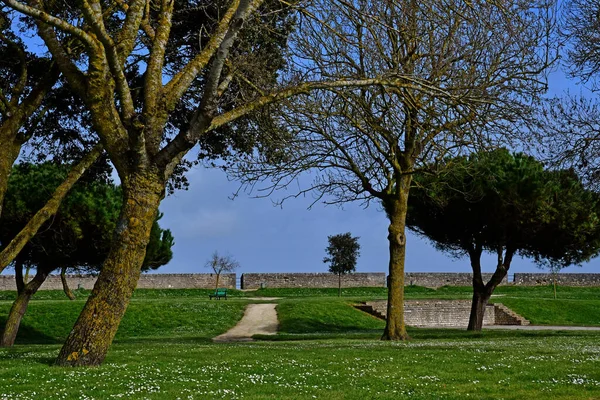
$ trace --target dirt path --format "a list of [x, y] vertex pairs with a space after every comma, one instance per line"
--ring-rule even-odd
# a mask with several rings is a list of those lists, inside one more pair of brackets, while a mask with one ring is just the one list
[[266, 335], [273, 335], [277, 333], [278, 322], [276, 310], [275, 311], [276, 304], [249, 304], [246, 309], [244, 315], [237, 325], [228, 331], [218, 336], [213, 338], [213, 342], [227, 342], [252, 341], [252, 336], [257, 334]]

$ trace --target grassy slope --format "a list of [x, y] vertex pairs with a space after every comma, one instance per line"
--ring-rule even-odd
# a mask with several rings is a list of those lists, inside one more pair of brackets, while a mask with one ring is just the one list
[[[116, 336], [116, 340], [122, 340], [151, 337], [195, 337], [199, 339], [207, 340], [233, 326], [241, 317], [247, 301], [234, 300], [210, 301], [202, 297], [185, 297], [181, 298], [169, 297], [161, 299], [133, 299]], [[72, 301], [64, 300], [38, 300], [32, 301], [22, 323], [17, 343], [61, 343], [66, 337], [84, 304], [83, 300]], [[0, 302], [0, 329], [10, 308], [10, 302]]]

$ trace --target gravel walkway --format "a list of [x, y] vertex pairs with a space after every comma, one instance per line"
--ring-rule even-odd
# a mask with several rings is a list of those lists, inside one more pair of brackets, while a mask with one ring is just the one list
[[246, 309], [243, 318], [239, 321], [237, 325], [228, 331], [212, 339], [215, 342], [229, 342], [252, 341], [252, 336], [257, 334], [266, 335], [273, 335], [277, 333], [278, 322], [276, 310], [276, 304], [249, 304]]

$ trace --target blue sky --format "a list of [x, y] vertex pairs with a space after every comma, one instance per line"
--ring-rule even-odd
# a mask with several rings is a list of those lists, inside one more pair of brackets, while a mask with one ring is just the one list
[[[156, 271], [160, 273], [179, 273], [209, 272], [203, 265], [213, 251], [228, 253], [240, 262], [238, 273], [249, 272], [326, 272], [327, 266], [322, 262], [328, 235], [347, 232], [360, 237], [361, 253], [357, 267], [358, 272], [387, 272], [388, 261], [387, 234], [388, 223], [385, 214], [374, 204], [365, 210], [358, 204], [347, 204], [342, 208], [315, 204], [310, 211], [306, 209], [313, 201], [311, 197], [287, 200], [282, 207], [275, 207], [269, 198], [252, 198], [243, 194], [233, 200], [229, 199], [239, 184], [228, 181], [224, 173], [219, 170], [196, 168], [189, 173], [190, 187], [189, 191], [179, 191], [164, 200], [161, 207], [164, 216], [160, 223], [162, 227], [171, 229], [175, 238], [174, 256], [172, 262]], [[407, 242], [406, 272], [470, 272], [468, 259], [455, 259], [437, 250], [425, 239], [409, 234]], [[530, 261], [517, 258], [513, 262], [510, 273], [519, 272], [542, 272]], [[582, 267], [569, 267], [565, 272], [600, 272], [600, 259], [593, 260]], [[495, 269], [495, 256], [488, 256], [483, 261], [484, 271], [491, 272]]]
[[[250, 272], [327, 272], [327, 267], [323, 262], [328, 235], [347, 232], [360, 237], [361, 253], [357, 267], [358, 272], [388, 272], [387, 230], [388, 222], [384, 212], [373, 203], [370, 208], [364, 209], [357, 203], [348, 203], [341, 208], [318, 203], [308, 210], [314, 199], [310, 197], [287, 200], [282, 207], [275, 207], [269, 198], [252, 198], [243, 193], [234, 200], [230, 199], [238, 187], [237, 183], [229, 181], [223, 171], [201, 168], [196, 168], [188, 174], [190, 190], [177, 192], [163, 201], [161, 208], [164, 215], [160, 225], [171, 230], [175, 236], [174, 256], [171, 262], [157, 271], [158, 273], [205, 272], [204, 264], [214, 250], [231, 255], [241, 263], [237, 273]], [[472, 272], [467, 258], [457, 259], [437, 250], [430, 242], [409, 232], [407, 240], [406, 272]], [[549, 78], [549, 95], [558, 95], [568, 89], [574, 94], [590, 95], [590, 91], [566, 77], [564, 71], [559, 68]], [[529, 260], [515, 257], [508, 275], [518, 272], [544, 272]], [[565, 268], [563, 272], [600, 273], [600, 257], [580, 266]], [[495, 271], [496, 255], [487, 255], [481, 260], [484, 272]], [[273, 200], [281, 198], [285, 193], [275, 193]]]
[[[230, 182], [222, 171], [197, 168], [189, 172], [190, 190], [179, 191], [164, 200], [160, 209], [165, 214], [161, 222], [162, 227], [171, 229], [175, 237], [174, 258], [169, 264], [159, 269], [157, 273], [180, 273], [209, 272], [203, 265], [215, 250], [231, 255], [239, 261], [241, 266], [237, 272], [318, 272], [327, 270], [327, 266], [322, 262], [328, 235], [347, 232], [360, 237], [361, 253], [357, 267], [358, 272], [387, 272], [388, 264], [387, 233], [388, 223], [384, 213], [374, 204], [366, 210], [358, 204], [346, 204], [343, 208], [315, 204], [310, 211], [306, 209], [313, 201], [311, 197], [288, 200], [282, 207], [274, 207], [270, 199], [255, 199], [243, 194], [234, 200], [229, 199], [239, 185], [234, 182]], [[406, 272], [471, 272], [467, 258], [457, 260], [438, 251], [426, 240], [409, 233], [407, 241]], [[581, 90], [559, 70], [552, 74], [550, 81], [550, 93], [557, 94], [569, 88], [575, 94]], [[535, 265], [527, 260], [516, 258], [513, 262], [510, 273], [540, 271]], [[564, 270], [568, 272], [600, 272], [600, 259], [589, 262], [580, 268], [572, 267]], [[495, 256], [490, 256], [483, 260], [483, 271], [492, 272], [495, 267]], [[36, 40], [26, 39], [31, 51], [36, 51]]]

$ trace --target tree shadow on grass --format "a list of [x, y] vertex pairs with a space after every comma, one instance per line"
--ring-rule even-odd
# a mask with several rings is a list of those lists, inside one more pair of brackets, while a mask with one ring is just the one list
[[[54, 337], [48, 335], [44, 333], [39, 330], [25, 324], [21, 324], [19, 328], [18, 334], [16, 339], [15, 344], [21, 345], [38, 344], [59, 344], [63, 343], [66, 338]], [[6, 323], [6, 317], [0, 317], [0, 332], [4, 332], [4, 327]]]

